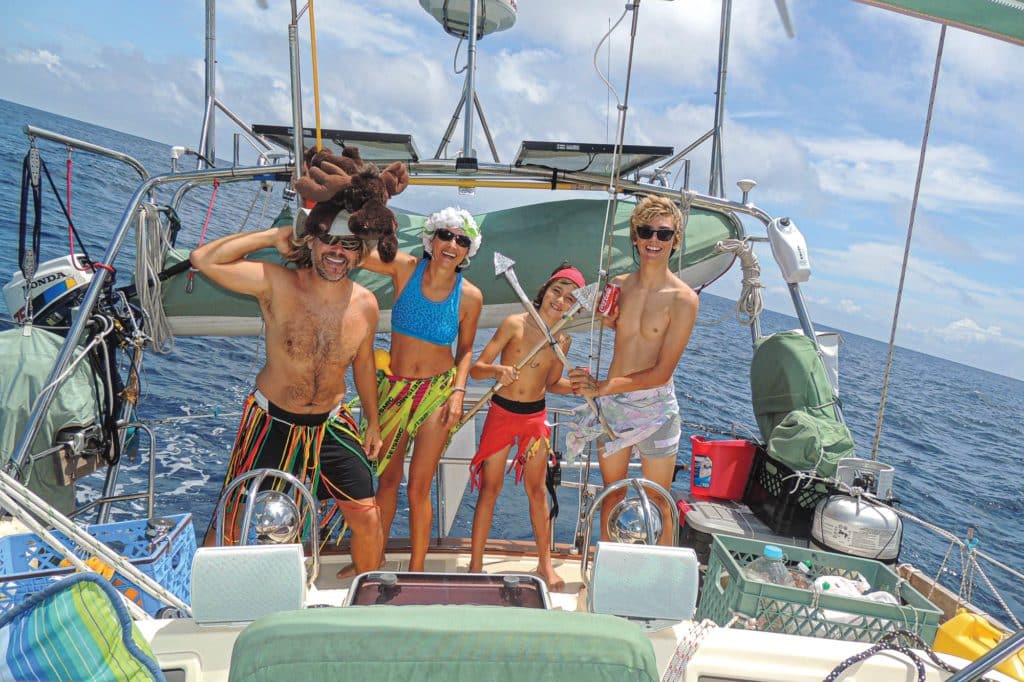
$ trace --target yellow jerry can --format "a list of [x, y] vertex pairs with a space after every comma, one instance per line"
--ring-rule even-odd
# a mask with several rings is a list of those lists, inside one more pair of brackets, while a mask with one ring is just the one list
[[[975, 660], [992, 649], [1005, 637], [1005, 633], [994, 627], [983, 617], [970, 613], [963, 609], [958, 609], [958, 615], [941, 625], [938, 629], [933, 646], [934, 651], [954, 655], [969, 660]], [[1024, 682], [1024, 654], [1019, 652], [996, 666], [997, 671]]]

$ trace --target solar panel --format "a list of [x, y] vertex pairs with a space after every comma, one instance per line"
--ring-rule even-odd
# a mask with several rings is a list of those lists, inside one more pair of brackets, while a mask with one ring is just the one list
[[[570, 172], [591, 173], [606, 175], [611, 173], [616, 145], [603, 144], [533, 141], [523, 141], [513, 164], [517, 167], [533, 167]], [[623, 145], [620, 152], [619, 163], [619, 175], [623, 176], [671, 156], [674, 152], [673, 147], [634, 145]]]
[[[354, 145], [359, 148], [361, 157], [366, 161], [384, 165], [395, 161], [408, 162], [418, 162], [420, 157], [411, 135], [403, 134], [327, 129], [321, 129], [322, 143], [340, 153], [343, 146]], [[252, 130], [271, 142], [289, 151], [293, 149], [292, 137], [294, 128], [290, 126], [254, 125]], [[316, 131], [312, 128], [303, 128], [304, 146], [309, 148], [316, 146]]]

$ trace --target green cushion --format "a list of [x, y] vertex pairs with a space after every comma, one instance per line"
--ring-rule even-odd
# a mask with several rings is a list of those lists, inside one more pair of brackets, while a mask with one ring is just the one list
[[274, 614], [255, 621], [243, 631], [233, 646], [229, 682], [267, 682], [279, 680], [411, 680], [537, 680], [572, 679], [620, 681], [659, 680], [652, 644], [637, 625], [618, 617], [595, 614], [508, 607], [464, 606], [377, 606], [310, 609]]

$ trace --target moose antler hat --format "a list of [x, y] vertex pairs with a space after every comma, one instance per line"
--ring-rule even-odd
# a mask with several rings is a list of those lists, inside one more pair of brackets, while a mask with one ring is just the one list
[[362, 160], [357, 146], [345, 146], [340, 157], [327, 149], [320, 150], [308, 149], [305, 154], [306, 174], [293, 184], [303, 200], [316, 202], [305, 222], [305, 232], [315, 236], [328, 233], [340, 211], [349, 213], [348, 226], [353, 235], [365, 241], [378, 241], [378, 254], [383, 262], [391, 262], [397, 253], [397, 219], [387, 205], [389, 199], [403, 191], [409, 185], [409, 172], [402, 162], [394, 162], [381, 171], [376, 165]]

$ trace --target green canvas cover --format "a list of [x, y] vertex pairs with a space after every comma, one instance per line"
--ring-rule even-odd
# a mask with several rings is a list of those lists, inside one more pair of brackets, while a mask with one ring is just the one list
[[511, 607], [464, 606], [377, 606], [313, 609], [279, 613], [256, 620], [239, 635], [232, 652], [229, 682], [369, 680], [528, 681], [581, 679], [596, 682], [655, 681], [659, 679], [653, 647], [638, 626], [618, 617], [597, 614]]
[[1024, 46], [1024, 14], [1018, 1], [1014, 0], [859, 0], [862, 2], [920, 18], [960, 28]]
[[[20, 328], [0, 331], [0, 465], [7, 464], [21, 435], [40, 390], [44, 387], [64, 341], [62, 337], [40, 328], [33, 328], [27, 337]], [[53, 446], [55, 437], [61, 429], [71, 426], [86, 426], [93, 423], [99, 412], [97, 399], [102, 387], [88, 360], [82, 360], [60, 387], [32, 445], [31, 452], [38, 453]], [[58, 482], [54, 460], [52, 455], [36, 461], [32, 467], [28, 487], [64, 513], [68, 513], [75, 508], [74, 489]]]
[[[812, 340], [799, 332], [780, 332], [760, 339], [756, 344], [751, 366], [751, 390], [753, 410], [759, 429], [772, 457], [797, 470], [814, 469], [820, 458], [819, 475], [830, 476], [834, 473], [835, 463], [839, 456], [853, 456], [853, 440], [847, 428], [837, 421], [833, 405], [835, 398], [824, 366]], [[786, 424], [772, 448], [772, 441], [784, 419]]]
[[852, 437], [846, 425], [835, 420], [834, 416], [815, 416], [803, 410], [793, 410], [784, 417], [771, 433], [767, 449], [769, 456], [786, 464], [794, 470], [815, 470], [818, 475], [824, 477], [832, 477], [835, 473], [837, 463], [841, 458], [854, 457], [854, 450]]
[[[515, 261], [516, 274], [525, 291], [531, 296], [563, 260], [570, 261], [590, 277], [597, 272], [606, 205], [604, 200], [574, 199], [529, 205], [476, 215], [483, 237], [481, 249], [464, 274], [483, 291], [485, 305], [518, 304], [516, 295], [504, 279], [494, 276], [493, 255], [496, 250]], [[186, 292], [187, 272], [168, 279], [163, 285], [164, 309], [169, 318], [210, 317], [259, 317], [259, 310], [255, 299], [227, 291], [198, 274], [194, 277], [192, 294]], [[725, 215], [694, 208], [688, 220], [684, 244], [683, 268], [717, 257], [714, 250], [717, 241], [741, 237], [741, 226]], [[614, 248], [610, 274], [615, 275], [635, 268], [632, 246], [628, 239], [628, 220], [634, 206], [631, 202], [619, 202], [616, 216]], [[426, 216], [396, 211], [400, 250], [419, 255], [422, 251], [420, 235]], [[369, 289], [377, 296], [382, 311], [389, 309], [394, 301], [390, 278], [360, 270], [353, 279]], [[250, 258], [281, 262], [280, 257], [274, 249], [254, 253]], [[169, 253], [165, 262], [166, 268], [188, 257], [183, 248], [179, 253]]]

